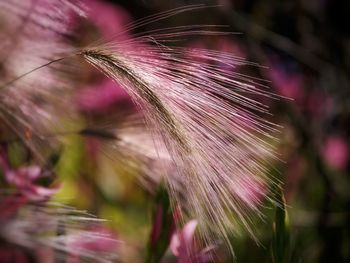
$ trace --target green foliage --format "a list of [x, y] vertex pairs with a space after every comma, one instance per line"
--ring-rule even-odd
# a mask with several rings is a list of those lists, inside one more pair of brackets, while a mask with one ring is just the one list
[[26, 162], [26, 160], [28, 157], [28, 151], [23, 143], [19, 142], [8, 143], [8, 158], [11, 165], [11, 167], [18, 167], [22, 165]]
[[280, 204], [276, 205], [275, 218], [273, 224], [273, 232], [271, 248], [272, 260], [273, 263], [288, 263], [297, 262], [296, 253], [291, 241], [291, 230], [289, 222], [288, 212], [286, 206], [286, 202], [281, 187], [276, 192], [276, 198], [279, 203]]

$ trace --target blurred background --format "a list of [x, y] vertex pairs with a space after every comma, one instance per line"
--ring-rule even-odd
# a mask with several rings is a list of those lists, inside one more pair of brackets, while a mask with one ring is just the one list
[[[78, 39], [79, 45], [88, 43], [89, 39], [106, 38], [122, 31], [126, 24], [150, 15], [189, 4], [204, 4], [212, 7], [187, 12], [135, 29], [134, 33], [160, 28], [188, 25], [227, 25], [227, 31], [240, 33], [223, 36], [187, 37], [180, 42], [182, 46], [214, 49], [231, 53], [248, 61], [257, 63], [261, 66], [237, 66], [231, 70], [265, 80], [271, 91], [286, 98], [263, 101], [269, 105], [273, 114], [269, 120], [282, 126], [277, 147], [281, 161], [273, 163], [275, 175], [282, 180], [289, 218], [290, 242], [298, 262], [350, 262], [350, 164], [349, 160], [350, 126], [350, 89], [349, 85], [350, 67], [350, 1], [318, 0], [279, 1], [275, 0], [246, 0], [192, 1], [133, 0], [115, 1], [89, 0], [91, 21], [76, 29], [86, 37]], [[110, 164], [108, 158], [103, 158], [94, 152], [96, 146], [94, 140], [84, 141], [81, 137], [69, 136], [71, 151], [64, 152], [59, 162], [58, 173], [64, 180], [62, 188], [55, 198], [66, 203], [88, 211], [108, 220], [106, 227], [127, 244], [120, 251], [120, 259], [125, 262], [143, 262], [152, 225], [152, 211], [155, 199], [151, 189], [142, 187], [137, 177], [137, 168], [116, 176], [113, 167], [117, 170], [118, 163]], [[110, 83], [96, 72], [82, 82], [88, 83], [77, 102], [86, 120], [102, 118], [107, 112], [126, 111], [134, 107], [125, 94], [110, 90]], [[232, 237], [232, 243], [238, 262], [271, 262], [272, 223], [274, 215], [272, 209], [267, 208], [265, 220], [257, 225], [259, 244], [243, 234], [239, 237]], [[166, 256], [163, 262], [176, 262], [171, 256]], [[99, 96], [94, 93], [96, 86], [103, 89]], [[232, 262], [231, 258], [223, 257], [222, 262]]]

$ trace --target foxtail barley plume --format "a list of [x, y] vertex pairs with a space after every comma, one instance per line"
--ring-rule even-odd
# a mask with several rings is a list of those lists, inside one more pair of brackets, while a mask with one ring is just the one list
[[[279, 130], [277, 126], [264, 119], [269, 110], [258, 98], [274, 97], [259, 81], [226, 69], [241, 65], [251, 64], [231, 54], [212, 50], [195, 49], [165, 45], [174, 39], [194, 35], [217, 35], [226, 34], [210, 26], [191, 26], [152, 31], [132, 38], [115, 38], [108, 41], [92, 44], [85, 48], [75, 50], [69, 43], [69, 22], [74, 13], [83, 14], [79, 5], [75, 1], [61, 0], [57, 1], [41, 0], [9, 1], [1, 0], [0, 8], [2, 48], [0, 52], [1, 73], [0, 96], [0, 118], [9, 129], [35, 153], [39, 156], [48, 148], [58, 144], [50, 133], [64, 129], [59, 124], [62, 117], [75, 118], [78, 113], [71, 100], [75, 85], [73, 74], [77, 72], [74, 62], [80, 57], [98, 69], [126, 90], [140, 110], [136, 116], [130, 116], [106, 129], [86, 127], [76, 132], [82, 136], [91, 136], [102, 140], [106, 147], [110, 147], [115, 157], [125, 160], [125, 165], [140, 165], [144, 174], [157, 181], [166, 181], [173, 200], [173, 204], [181, 208], [186, 220], [196, 219], [206, 242], [215, 241], [215, 234], [223, 235], [227, 240], [229, 232], [237, 231], [241, 225], [254, 237], [251, 215], [259, 213], [263, 200], [267, 198], [273, 179], [268, 176], [268, 161], [276, 158], [273, 148], [274, 140], [273, 133]], [[149, 17], [129, 26], [129, 30], [187, 11], [204, 7], [200, 6], [187, 6]], [[231, 67], [219, 67], [223, 62]], [[59, 242], [55, 239], [53, 246], [59, 246]]]
[[144, 114], [147, 127], [152, 131], [154, 146], [164, 153], [164, 148], [176, 169], [171, 171], [172, 175], [164, 169], [167, 181], [174, 198], [184, 210], [190, 218], [199, 218], [204, 231], [204, 238], [209, 240], [211, 225], [217, 227], [224, 236], [228, 230], [237, 229], [238, 225], [242, 225], [254, 236], [252, 228], [251, 213], [256, 213], [269, 190], [268, 168], [266, 160], [275, 158], [272, 145], [274, 139], [272, 135], [278, 127], [260, 117], [268, 112], [268, 108], [253, 97], [275, 97], [248, 77], [233, 73], [218, 66], [218, 62], [224, 58], [228, 65], [242, 65], [246, 63], [230, 54], [207, 50], [181, 48], [162, 45], [162, 41], [191, 34], [220, 34], [214, 31], [206, 31], [195, 27], [185, 31], [177, 32], [175, 28], [170, 34], [160, 31], [152, 35], [142, 36], [126, 41], [111, 42], [84, 49], [81, 54], [87, 61], [124, 87]]
[[[81, 262], [113, 262], [117, 257], [116, 249], [121, 243], [111, 234], [100, 230], [103, 220], [97, 218], [84, 211], [80, 211], [70, 207], [56, 203], [28, 203], [17, 211], [16, 216], [9, 219], [1, 216], [0, 236], [2, 240], [28, 249], [37, 250], [53, 249], [57, 263], [66, 260], [70, 262], [77, 259]], [[2, 211], [6, 212], [3, 201], [11, 199], [12, 205], [23, 202], [22, 197], [13, 195], [14, 196], [1, 196]], [[98, 249], [98, 243], [108, 244], [109, 249]]]

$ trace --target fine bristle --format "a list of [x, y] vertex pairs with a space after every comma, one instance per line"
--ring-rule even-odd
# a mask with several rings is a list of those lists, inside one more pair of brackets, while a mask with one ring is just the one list
[[71, 53], [73, 49], [69, 40], [70, 36], [69, 24], [72, 17], [83, 12], [74, 1], [61, 0], [57, 1], [43, 0], [11, 0], [9, 1], [0, 1], [0, 11], [1, 27], [0, 36], [2, 40], [1, 44], [0, 55], [1, 76], [0, 81], [0, 97], [1, 101], [0, 112], [0, 120], [18, 136], [33, 152], [39, 159], [44, 153], [44, 148], [55, 145], [55, 139], [45, 140], [44, 135], [58, 126], [59, 120], [63, 116], [72, 116], [73, 108], [68, 99], [71, 95], [75, 85], [73, 75], [76, 71], [72, 64], [73, 60], [69, 59], [63, 61], [64, 57]]
[[[230, 55], [213, 51], [206, 51], [165, 47], [154, 45], [157, 37], [149, 37], [133, 41], [111, 43], [84, 50], [80, 53], [86, 60], [122, 85], [144, 112], [146, 123], [153, 132], [154, 146], [161, 145], [165, 146], [173, 163], [177, 168], [171, 172], [177, 176], [167, 174], [168, 183], [175, 198], [188, 214], [189, 218], [200, 218], [203, 230], [207, 232], [204, 239], [210, 239], [210, 229], [214, 224], [224, 236], [242, 224], [254, 237], [251, 218], [252, 212], [257, 213], [263, 199], [250, 192], [258, 191], [263, 198], [268, 194], [269, 185], [274, 182], [268, 176], [267, 160], [276, 158], [272, 144], [275, 139], [271, 134], [278, 130], [277, 126], [264, 120], [262, 116], [268, 113], [268, 108], [258, 101], [253, 99], [253, 95], [273, 98], [274, 95], [259, 87], [259, 83], [248, 77], [229, 72], [215, 65], [224, 55], [229, 64], [244, 64], [244, 62]], [[181, 181], [181, 196], [185, 196], [186, 201], [182, 202], [177, 189], [170, 178], [177, 177], [176, 184]], [[208, 61], [198, 63], [200, 59]], [[152, 39], [151, 43], [146, 41]]]
[[[193, 35], [215, 36], [229, 33], [217, 30], [215, 26], [187, 26], [153, 31], [127, 39], [121, 40], [116, 36], [77, 51], [69, 43], [69, 12], [84, 14], [79, 5], [71, 1], [51, 1], [47, 0], [27, 1], [0, 1], [0, 19], [6, 22], [0, 34], [4, 40], [0, 57], [1, 73], [0, 94], [0, 120], [23, 142], [39, 157], [49, 148], [57, 146], [57, 138], [52, 135], [65, 129], [59, 120], [64, 118], [73, 119], [80, 114], [73, 104], [71, 98], [74, 91], [74, 74], [78, 71], [72, 65], [74, 59], [82, 58], [124, 88], [139, 108], [138, 116], [127, 116], [123, 122], [113, 124], [107, 129], [91, 126], [69, 131], [85, 137], [97, 138], [110, 148], [106, 150], [128, 166], [138, 166], [141, 174], [156, 182], [166, 181], [174, 206], [182, 208], [185, 220], [197, 218], [204, 241], [212, 243], [218, 233], [228, 241], [229, 233], [238, 232], [242, 225], [255, 239], [252, 215], [259, 215], [264, 200], [274, 201], [269, 196], [269, 189], [277, 180], [269, 176], [269, 161], [277, 159], [273, 146], [276, 140], [273, 136], [280, 128], [264, 118], [269, 114], [269, 108], [260, 102], [260, 98], [278, 98], [270, 93], [260, 80], [240, 74], [219, 65], [224, 64], [231, 69], [242, 65], [259, 66], [228, 53], [202, 49], [164, 46], [164, 43], [171, 43], [178, 38]], [[186, 11], [203, 8], [201, 4], [176, 9], [146, 18], [126, 27], [127, 31]], [[61, 247], [60, 238], [56, 237], [42, 242], [51, 242], [50, 246], [65, 252], [65, 247]], [[52, 210], [46, 208], [45, 213], [50, 214]], [[25, 222], [33, 224], [33, 218]], [[10, 37], [13, 31], [19, 32]]]
[[[12, 219], [4, 222], [0, 229], [0, 237], [10, 243], [29, 249], [53, 249], [57, 259], [62, 259], [70, 257], [74, 257], [78, 258], [83, 262], [110, 262], [118, 257], [116, 253], [116, 248], [120, 245], [120, 241], [116, 240], [111, 234], [98, 231], [101, 227], [104, 221], [93, 216], [84, 211], [80, 211], [68, 206], [53, 202], [51, 203], [29, 203], [22, 207]], [[104, 243], [108, 242], [115, 249], [96, 251], [90, 248], [91, 244], [96, 243]], [[1, 200], [10, 199], [13, 204], [20, 203], [22, 198], [19, 196], [6, 196], [2, 195]]]

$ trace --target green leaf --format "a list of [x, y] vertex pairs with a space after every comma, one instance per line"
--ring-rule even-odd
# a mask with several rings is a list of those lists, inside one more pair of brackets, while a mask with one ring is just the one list
[[291, 262], [291, 253], [290, 230], [288, 216], [286, 208], [286, 205], [283, 193], [280, 187], [277, 192], [276, 197], [278, 204], [276, 207], [275, 218], [273, 225], [272, 251], [272, 261], [275, 263], [287, 263]]

